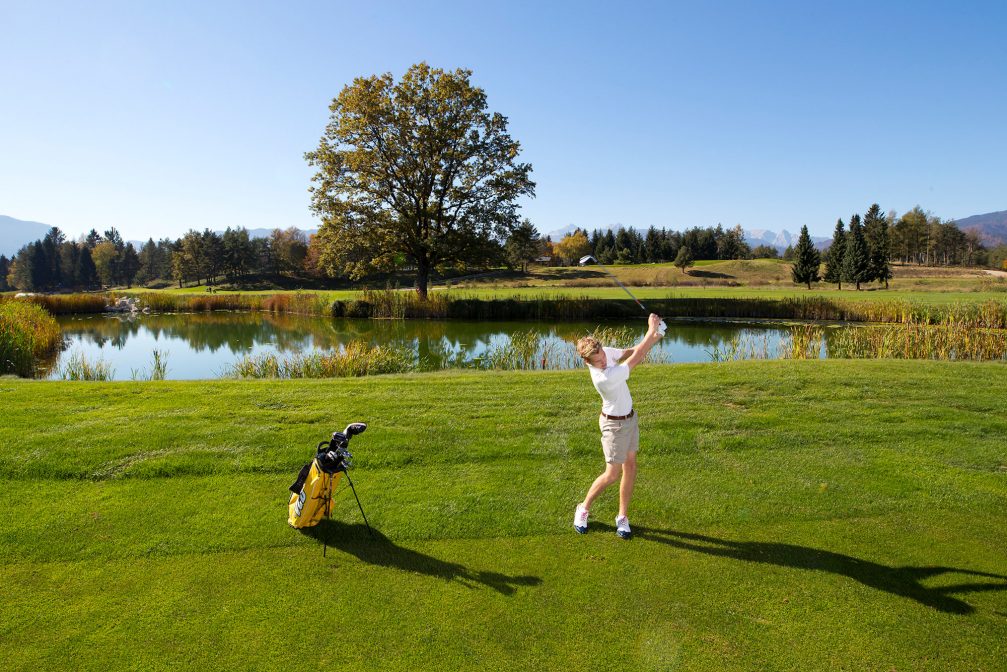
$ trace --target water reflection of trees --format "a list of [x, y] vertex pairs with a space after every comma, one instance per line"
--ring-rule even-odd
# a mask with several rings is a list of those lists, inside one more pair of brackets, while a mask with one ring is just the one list
[[[642, 336], [646, 326], [642, 320], [598, 323], [481, 322], [461, 321], [337, 319], [281, 314], [221, 311], [195, 314], [155, 314], [130, 317], [91, 316], [86, 318], [67, 316], [59, 319], [64, 332], [72, 338], [101, 347], [123, 348], [128, 340], [142, 335], [153, 339], [182, 341], [195, 351], [244, 353], [260, 346], [268, 346], [281, 353], [310, 350], [337, 351], [353, 340], [377, 345], [392, 345], [412, 351], [420, 362], [434, 369], [469, 364], [489, 350], [507, 343], [510, 333], [533, 332], [541, 338], [543, 352], [562, 353], [561, 360], [571, 366], [580, 363], [576, 357], [567, 357], [577, 339], [601, 326], [626, 327]], [[753, 327], [749, 325], [672, 322], [660, 348], [669, 352], [686, 348], [708, 349], [749, 331], [776, 344], [787, 331], [784, 327]]]

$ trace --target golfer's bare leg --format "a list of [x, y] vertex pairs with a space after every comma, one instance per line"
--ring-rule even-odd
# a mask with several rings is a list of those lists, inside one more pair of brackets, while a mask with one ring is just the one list
[[626, 461], [622, 466], [622, 476], [620, 484], [620, 496], [619, 517], [628, 515], [628, 507], [632, 496], [637, 470], [636, 451], [628, 453]]
[[606, 465], [606, 471], [597, 477], [591, 486], [584, 500], [583, 505], [586, 510], [589, 510], [592, 503], [608, 486], [616, 482], [620, 477], [620, 465], [610, 463]]

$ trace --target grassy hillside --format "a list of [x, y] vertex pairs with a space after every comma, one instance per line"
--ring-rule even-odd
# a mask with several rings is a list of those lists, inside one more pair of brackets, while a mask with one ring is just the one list
[[[334, 381], [77, 384], [0, 380], [5, 412], [0, 448], [0, 577], [6, 592], [0, 606], [4, 669], [288, 669], [292, 666], [347, 669], [614, 670], [789, 670], [800, 669], [995, 670], [1007, 659], [1007, 555], [1001, 534], [1007, 522], [1007, 398], [1003, 395], [1004, 365], [829, 361], [640, 367], [631, 380], [643, 430], [632, 542], [616, 539], [614, 491], [597, 502], [590, 534], [577, 536], [569, 526], [574, 505], [601, 466], [596, 419], [598, 400], [584, 372], [428, 374]], [[339, 492], [332, 522], [307, 535], [285, 525], [287, 488], [320, 439], [353, 419], [372, 424], [351, 446], [359, 465], [352, 475], [377, 537], [368, 537], [349, 491]]]
[[[910, 299], [933, 303], [980, 300], [1007, 297], [1007, 282], [978, 270], [941, 267], [896, 266], [893, 270], [895, 275], [887, 290], [876, 283], [864, 285], [860, 292], [850, 285], [838, 290], [835, 285], [819, 283], [810, 291], [792, 283], [789, 263], [778, 259], [720, 261], [700, 260], [687, 274], [670, 264], [643, 264], [607, 267], [622, 283], [633, 288], [634, 294], [641, 298], [689, 296], [774, 298], [811, 295], [860, 300]], [[482, 297], [583, 296], [602, 298], [626, 297], [611, 277], [597, 266], [579, 267], [535, 267], [526, 274], [515, 271], [501, 271], [435, 282], [431, 291]], [[317, 291], [329, 300], [346, 300], [359, 298], [361, 291], [354, 288], [318, 290], [287, 281], [285, 287], [269, 286], [248, 293], [273, 294], [289, 291]], [[192, 286], [181, 289], [174, 287], [158, 290], [133, 289], [132, 294], [152, 291], [176, 294], [207, 295], [206, 286]], [[403, 276], [374, 285], [379, 289], [389, 286], [411, 287], [412, 278]], [[224, 285], [221, 294], [233, 291]]]

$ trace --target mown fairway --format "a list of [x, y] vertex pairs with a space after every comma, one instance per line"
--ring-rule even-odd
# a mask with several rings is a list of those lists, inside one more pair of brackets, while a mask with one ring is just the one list
[[[570, 528], [573, 507], [601, 466], [596, 417], [598, 400], [585, 372], [431, 374], [328, 381], [57, 384], [0, 379], [0, 583], [0, 656], [4, 670], [226, 669], [731, 670], [1003, 670], [1007, 659], [1007, 365], [827, 361], [655, 366], [638, 368], [631, 383], [642, 426], [641, 468], [631, 517], [637, 538], [625, 543], [614, 535], [615, 492], [607, 492], [594, 507], [591, 533], [580, 537]], [[351, 446], [358, 468], [351, 473], [377, 538], [369, 539], [349, 490], [337, 494], [334, 519], [313, 535], [286, 526], [287, 488], [320, 439], [356, 419], [371, 425]]]

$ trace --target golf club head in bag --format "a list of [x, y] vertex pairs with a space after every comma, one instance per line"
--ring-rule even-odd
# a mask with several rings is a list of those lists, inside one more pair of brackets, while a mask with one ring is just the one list
[[325, 473], [332, 474], [352, 467], [352, 455], [348, 450], [349, 440], [354, 436], [366, 430], [366, 423], [357, 422], [349, 424], [342, 432], [334, 432], [329, 442], [321, 442], [318, 447], [318, 453], [316, 457], [320, 467]]

